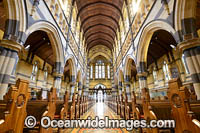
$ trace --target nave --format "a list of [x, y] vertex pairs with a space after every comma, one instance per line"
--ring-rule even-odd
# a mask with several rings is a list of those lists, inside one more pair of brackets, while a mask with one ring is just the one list
[[75, 120], [86, 119], [88, 115], [93, 117], [98, 116], [103, 117], [107, 115], [120, 120], [145, 120], [149, 122], [152, 120], [175, 120], [176, 128], [165, 128], [161, 127], [151, 128], [139, 128], [132, 131], [143, 133], [200, 133], [200, 0], [0, 0], [0, 119], [0, 133], [6, 133], [10, 132], [19, 133], [31, 133], [38, 132], [42, 133], [65, 132], [127, 132], [123, 129], [70, 129], [43, 127], [41, 120], [46, 117], [56, 121], [60, 119], [69, 120]]
[[[108, 116], [110, 120], [111, 119], [119, 119], [119, 116], [108, 107], [105, 103], [101, 102], [97, 102], [86, 114], [81, 117], [81, 119], [87, 119], [89, 115], [91, 118], [92, 116], [92, 120], [93, 118], [94, 120], [97, 115], [100, 119], [104, 119], [105, 116]], [[118, 128], [119, 129], [113, 128], [102, 129], [98, 128], [100, 129], [96, 128], [98, 129], [90, 128], [85, 128], [87, 129], [83, 128], [83, 129], [78, 128], [76, 129], [69, 129], [64, 132], [66, 133], [70, 133], [68, 132], [73, 133], [120, 133], [127, 132], [126, 129], [122, 129]]]

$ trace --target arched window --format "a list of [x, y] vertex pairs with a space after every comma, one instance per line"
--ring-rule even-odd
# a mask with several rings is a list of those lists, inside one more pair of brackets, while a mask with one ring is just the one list
[[154, 83], [156, 86], [158, 82], [157, 79], [157, 72], [155, 68], [154, 68], [153, 73]]
[[187, 75], [188, 73], [189, 75], [189, 70], [187, 64], [186, 63], [186, 59], [184, 53], [182, 56], [182, 61]]
[[93, 88], [98, 89], [100, 87], [103, 89], [107, 88], [106, 87], [106, 86], [102, 84], [98, 84]]
[[90, 69], [90, 77], [92, 80], [93, 76], [93, 66], [91, 64]]
[[107, 78], [110, 79], [110, 65], [107, 65]]
[[105, 65], [102, 60], [98, 60], [95, 66], [95, 78], [98, 79], [105, 78]]
[[44, 86], [46, 86], [48, 78], [48, 69], [46, 67], [44, 70]]
[[102, 78], [105, 78], [105, 66], [103, 62], [102, 67]]
[[96, 62], [95, 71], [95, 78], [98, 79], [98, 64]]
[[167, 65], [166, 61], [164, 61], [163, 68], [163, 70], [165, 78], [166, 81], [170, 80], [170, 75], [168, 67], [168, 63]]
[[99, 68], [99, 77], [101, 80], [102, 76], [102, 67], [100, 63]]
[[31, 76], [31, 80], [35, 81], [36, 79], [36, 78], [38, 71], [38, 65], [39, 65], [37, 61], [35, 62], [34, 63]]

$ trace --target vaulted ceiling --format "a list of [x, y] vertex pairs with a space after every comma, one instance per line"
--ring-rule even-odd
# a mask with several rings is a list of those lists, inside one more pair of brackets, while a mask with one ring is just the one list
[[119, 26], [118, 22], [120, 17], [122, 14], [121, 9], [122, 11], [123, 1], [125, 0], [76, 0], [77, 5], [78, 9], [78, 14], [77, 18], [81, 17], [80, 18], [81, 22], [81, 28], [83, 28], [83, 32], [86, 39], [87, 48], [89, 49], [94, 46], [100, 44], [104, 45], [112, 49], [114, 44], [114, 39], [116, 35], [116, 31]]

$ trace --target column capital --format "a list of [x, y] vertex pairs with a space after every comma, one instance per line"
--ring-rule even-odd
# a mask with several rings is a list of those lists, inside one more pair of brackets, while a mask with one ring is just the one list
[[178, 44], [178, 49], [179, 49], [181, 53], [185, 50], [191, 48], [195, 47], [200, 46], [200, 38], [195, 38], [191, 39], [185, 40], [184, 41]]
[[139, 78], [140, 77], [147, 77], [147, 72], [142, 72], [137, 74]]
[[53, 73], [53, 76], [56, 77], [60, 77], [60, 78], [64, 75], [61, 73]]
[[23, 47], [24, 46], [16, 42], [9, 40], [1, 40], [0, 42], [0, 46], [10, 49], [14, 50], [18, 52], [20, 52], [22, 49]]

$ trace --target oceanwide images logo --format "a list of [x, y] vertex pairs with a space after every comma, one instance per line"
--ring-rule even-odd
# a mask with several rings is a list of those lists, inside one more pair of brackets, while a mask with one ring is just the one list
[[[51, 118], [47, 116], [43, 116], [40, 122], [40, 123], [42, 127], [47, 129], [48, 128], [125, 128], [129, 131], [130, 131], [136, 128], [175, 128], [175, 121], [173, 120], [152, 120], [149, 122], [148, 122], [145, 120], [126, 120], [120, 119], [122, 120], [114, 119], [108, 119], [110, 118], [106, 116], [104, 119], [99, 119], [99, 117], [97, 115], [94, 120], [90, 117], [86, 118], [88, 119], [70, 120], [64, 120], [58, 119], [60, 120], [55, 119], [51, 120]], [[25, 125], [29, 128], [33, 128], [35, 127], [37, 122], [35, 117], [33, 116], [27, 116], [25, 120]]]

